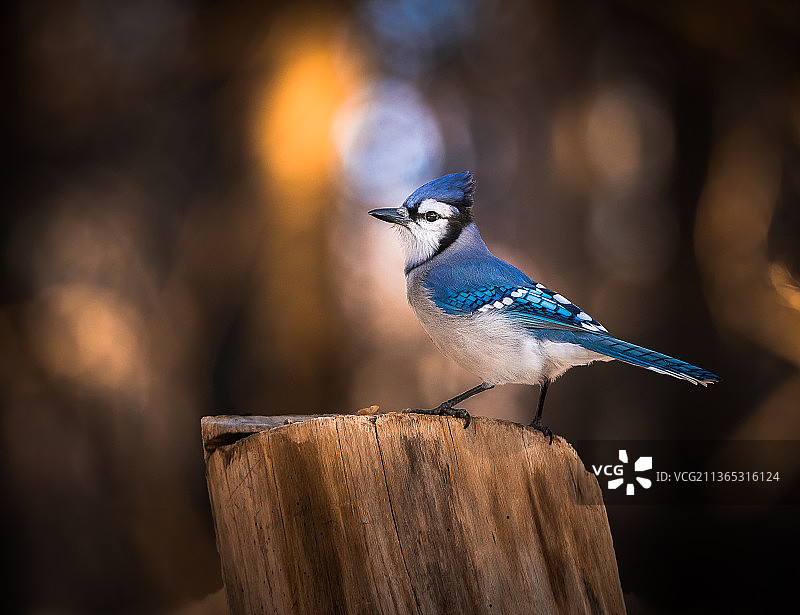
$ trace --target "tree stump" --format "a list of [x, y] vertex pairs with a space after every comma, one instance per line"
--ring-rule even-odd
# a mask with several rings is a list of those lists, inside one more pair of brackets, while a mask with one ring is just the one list
[[320, 417], [292, 417], [294, 423], [282, 425], [287, 417], [207, 417], [202, 420], [208, 483], [227, 598], [231, 613], [625, 613], [609, 525], [598, 483], [567, 442], [556, 436], [551, 446], [538, 431], [510, 422], [474, 416], [468, 429], [456, 418], [398, 413], [375, 416], [343, 415]]

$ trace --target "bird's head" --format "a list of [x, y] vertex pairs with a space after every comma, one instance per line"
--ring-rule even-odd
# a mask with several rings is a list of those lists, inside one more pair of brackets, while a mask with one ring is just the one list
[[399, 208], [372, 209], [369, 214], [381, 220], [394, 224], [399, 229], [406, 256], [406, 272], [445, 250], [459, 237], [463, 229], [472, 222], [473, 193], [475, 185], [475, 180], [470, 172], [461, 172], [440, 177], [425, 184], [414, 191]]

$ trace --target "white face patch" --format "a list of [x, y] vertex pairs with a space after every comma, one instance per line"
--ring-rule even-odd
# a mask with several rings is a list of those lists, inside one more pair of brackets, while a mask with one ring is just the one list
[[[458, 215], [459, 211], [456, 207], [433, 199], [426, 199], [418, 206], [416, 219], [401, 229], [400, 234], [406, 257], [406, 268], [412, 267], [430, 258], [438, 249], [448, 232], [449, 219]], [[427, 217], [431, 212], [436, 215]]]
[[432, 211], [438, 214], [443, 218], [447, 218], [455, 216], [458, 214], [458, 209], [455, 207], [446, 203], [440, 202], [433, 199], [426, 199], [419, 205], [418, 212], [422, 218], [426, 212], [427, 213]]

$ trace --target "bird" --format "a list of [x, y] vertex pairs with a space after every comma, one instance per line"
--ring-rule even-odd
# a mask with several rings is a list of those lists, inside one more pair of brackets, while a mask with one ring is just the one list
[[468, 398], [500, 385], [512, 383], [540, 386], [535, 416], [529, 426], [539, 431], [552, 443], [553, 431], [542, 423], [543, 408], [549, 385], [570, 368], [598, 361], [617, 360], [704, 386], [720, 380], [715, 374], [680, 360], [616, 338], [600, 323], [562, 295], [535, 281], [519, 269], [492, 254], [483, 241], [473, 216], [475, 179], [470, 171], [443, 175], [419, 187], [399, 207], [373, 209], [367, 213], [379, 220], [390, 223], [398, 230], [404, 253], [407, 299], [421, 325], [437, 348], [446, 356], [480, 379], [480, 384], [443, 402], [434, 409], [419, 409], [412, 412], [458, 417], [464, 419], [464, 429], [470, 425], [470, 412], [456, 406]]

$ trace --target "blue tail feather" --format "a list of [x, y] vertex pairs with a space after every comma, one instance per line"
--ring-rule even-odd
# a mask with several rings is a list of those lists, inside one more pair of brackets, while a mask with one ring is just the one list
[[606, 335], [598, 335], [590, 334], [580, 334], [580, 345], [588, 349], [619, 360], [678, 378], [690, 381], [694, 384], [707, 385], [719, 381], [719, 377], [712, 373], [680, 360]]

